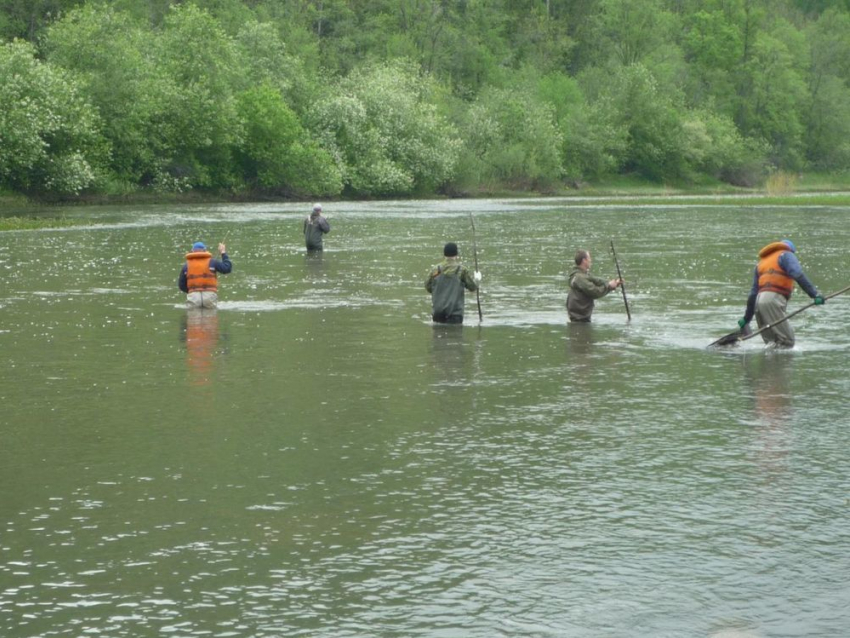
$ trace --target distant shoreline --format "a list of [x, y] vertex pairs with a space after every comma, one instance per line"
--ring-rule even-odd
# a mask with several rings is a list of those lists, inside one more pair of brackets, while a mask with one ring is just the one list
[[[543, 193], [520, 192], [507, 190], [457, 197], [439, 196], [397, 199], [404, 201], [424, 200], [439, 201], [490, 199], [560, 199], [565, 205], [658, 206], [670, 205], [707, 206], [715, 205], [748, 207], [761, 206], [850, 206], [850, 185], [842, 184], [840, 189], [832, 190], [828, 185], [820, 184], [821, 188], [783, 193], [769, 193], [761, 189], [744, 189], [727, 186], [719, 188], [693, 187], [670, 187], [654, 184], [627, 183], [623, 184], [606, 184], [559, 192]], [[210, 193], [160, 194], [141, 193], [136, 195], [82, 197], [66, 201], [39, 201], [16, 195], [0, 195], [0, 231], [27, 230], [70, 227], [88, 222], [67, 218], [62, 214], [52, 215], [51, 211], [76, 206], [176, 205], [236, 203], [290, 203], [303, 200], [263, 197], [230, 197]], [[386, 201], [386, 199], [371, 200], [341, 200], [346, 201]]]

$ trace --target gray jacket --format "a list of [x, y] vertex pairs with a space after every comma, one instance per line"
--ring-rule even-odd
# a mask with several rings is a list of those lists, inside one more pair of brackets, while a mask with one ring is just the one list
[[323, 250], [323, 234], [330, 232], [330, 226], [326, 218], [320, 215], [312, 215], [305, 219], [303, 225], [303, 230], [305, 238], [306, 248], [309, 250]]

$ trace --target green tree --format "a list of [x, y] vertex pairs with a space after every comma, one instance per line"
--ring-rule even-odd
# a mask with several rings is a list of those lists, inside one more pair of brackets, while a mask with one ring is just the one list
[[85, 0], [0, 0], [0, 38], [10, 39], [19, 38], [35, 41], [45, 27], [60, 17], [66, 12], [83, 3]]
[[448, 38], [454, 18], [454, 2], [447, 0], [397, 0], [383, 4], [380, 12], [386, 19], [381, 26], [390, 30], [397, 25], [397, 32], [389, 37], [387, 50], [397, 57], [407, 57], [418, 60], [426, 73], [433, 73], [443, 66], [447, 50]]
[[250, 184], [263, 189], [288, 195], [303, 196], [312, 195], [335, 196], [342, 190], [342, 178], [330, 155], [318, 147], [301, 125], [295, 113], [286, 105], [277, 89], [264, 85], [246, 91], [237, 96], [239, 112], [244, 124], [244, 139], [235, 153], [245, 179]]
[[805, 119], [806, 129], [805, 139], [807, 160], [819, 169], [835, 169], [850, 166], [850, 82], [850, 13], [829, 8], [817, 21], [810, 25], [807, 33], [811, 52], [811, 59], [808, 80], [810, 103]]
[[644, 61], [671, 39], [671, 34], [676, 25], [676, 20], [673, 14], [664, 8], [663, 0], [600, 0], [600, 9], [594, 20], [594, 32], [597, 43], [599, 56], [609, 55], [620, 65], [626, 66]]
[[305, 112], [320, 94], [319, 82], [313, 79], [318, 75], [315, 70], [309, 72], [305, 66], [303, 59], [292, 54], [273, 23], [252, 20], [244, 24], [237, 33], [235, 41], [239, 57], [238, 65], [241, 71], [242, 90], [263, 85], [274, 86], [281, 94], [286, 103], [294, 108], [299, 113]]
[[686, 138], [683, 128], [683, 116], [682, 96], [669, 90], [661, 90], [656, 79], [649, 69], [639, 63], [615, 69], [613, 73], [600, 69], [583, 74], [582, 81], [592, 109], [598, 111], [597, 118], [607, 123], [615, 131], [626, 130], [627, 147], [621, 162], [621, 170], [638, 173], [652, 179], [666, 179], [689, 176], [686, 148]]
[[688, 110], [684, 115], [682, 125], [685, 139], [684, 148], [685, 158], [689, 170], [710, 176], [740, 186], [753, 186], [760, 182], [764, 174], [764, 158], [767, 151], [766, 147], [755, 140], [745, 138], [740, 134], [731, 117], [717, 112], [709, 108]]
[[807, 91], [803, 70], [799, 65], [806, 57], [798, 50], [796, 60], [792, 49], [795, 45], [803, 49], [802, 35], [790, 25], [783, 22], [772, 33], [762, 32], [757, 37], [748, 60], [742, 69], [743, 79], [737, 121], [738, 127], [745, 136], [758, 138], [769, 144], [773, 163], [780, 167], [792, 169], [801, 168], [803, 160], [803, 113], [807, 99]]
[[320, 101], [310, 113], [311, 128], [315, 131], [321, 146], [330, 152], [340, 168], [346, 188], [357, 195], [381, 195], [423, 193], [432, 191], [452, 178], [460, 146], [460, 142], [452, 126], [439, 115], [431, 98], [436, 89], [434, 83], [409, 63], [397, 62], [359, 68], [334, 86], [327, 98]]
[[563, 158], [565, 174], [571, 182], [577, 183], [584, 179], [602, 178], [614, 174], [625, 164], [629, 147], [628, 129], [611, 105], [610, 100], [603, 97], [592, 105], [584, 101], [568, 114], [562, 125], [564, 144]]
[[461, 188], [468, 189], [482, 185], [488, 188], [500, 183], [517, 188], [527, 188], [543, 191], [550, 190], [558, 184], [563, 174], [563, 167], [561, 162], [562, 136], [556, 124], [554, 110], [547, 104], [535, 99], [533, 94], [523, 90], [489, 88], [484, 90], [468, 111], [463, 126], [466, 144], [461, 160], [458, 183]]
[[72, 71], [80, 78], [86, 95], [103, 118], [103, 133], [112, 147], [111, 168], [118, 181], [127, 184], [137, 184], [151, 179], [162, 172], [166, 160], [173, 152], [170, 129], [163, 127], [172, 109], [170, 105], [177, 93], [176, 87], [150, 56], [151, 43], [156, 40], [156, 34], [126, 13], [115, 10], [105, 5], [88, 5], [70, 13], [46, 32], [43, 48], [49, 61]]
[[99, 120], [95, 112], [82, 96], [77, 82], [66, 72], [37, 60], [34, 48], [23, 40], [0, 46], [0, 183], [18, 191], [40, 194], [76, 194], [94, 184], [99, 167], [107, 155], [107, 149], [98, 131]]
[[850, 12], [850, 0], [792, 0], [791, 4], [795, 6], [808, 15], [817, 15], [830, 10], [838, 10]]
[[242, 132], [234, 97], [242, 82], [238, 51], [233, 39], [226, 34], [214, 17], [190, 4], [172, 8], [163, 23], [161, 34], [154, 41], [153, 58], [156, 65], [163, 70], [174, 87], [160, 139], [170, 143], [171, 152], [157, 180], [169, 180], [185, 186], [224, 188], [239, 187], [233, 169], [232, 149], [238, 145]]
[[534, 89], [538, 100], [551, 108], [563, 141], [561, 155], [561, 160], [566, 178], [574, 184], [588, 178], [597, 178], [612, 173], [618, 168], [626, 150], [627, 129], [610, 119], [611, 109], [590, 107], [577, 80], [562, 73], [554, 72], [538, 78]]
[[686, 15], [682, 43], [688, 68], [688, 77], [686, 89], [692, 103], [701, 104], [710, 99], [724, 113], [734, 115], [737, 105], [737, 80], [738, 68], [744, 58], [744, 34], [741, 27], [744, 20], [743, 8], [735, 3], [712, 0], [701, 4], [700, 9]]

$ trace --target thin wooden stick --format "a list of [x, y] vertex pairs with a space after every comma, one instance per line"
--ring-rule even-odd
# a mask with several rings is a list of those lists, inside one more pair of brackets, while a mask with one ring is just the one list
[[611, 248], [615, 263], [617, 272], [621, 283], [620, 287], [621, 287], [622, 294], [628, 319], [630, 322], [631, 317], [624, 281], [614, 246], [613, 239], [611, 242]]
[[[470, 218], [472, 229], [474, 265], [477, 273], [479, 270], [477, 255], [477, 247], [474, 217], [470, 211]], [[480, 299], [480, 287], [476, 281], [476, 298], [479, 321], [483, 321], [483, 317]]]
[[[730, 345], [739, 341], [744, 341], [754, 337], [768, 329], [772, 328], [788, 320], [798, 314], [818, 304], [812, 302], [788, 314], [781, 319], [771, 324], [764, 325], [757, 330], [744, 335], [740, 332], [735, 333], [731, 333], [722, 337], [709, 345], [709, 347], [717, 345]], [[850, 291], [850, 285], [838, 291], [824, 297], [825, 300], [829, 299]]]

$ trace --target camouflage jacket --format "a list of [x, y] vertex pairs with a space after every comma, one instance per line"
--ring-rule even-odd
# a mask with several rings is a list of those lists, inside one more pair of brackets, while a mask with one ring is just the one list
[[464, 310], [465, 290], [476, 291], [477, 285], [469, 271], [456, 258], [447, 258], [432, 269], [425, 283], [425, 288], [432, 296], [432, 314], [435, 321], [446, 322], [446, 321], [462, 319]]
[[576, 266], [569, 274], [569, 284], [570, 288], [567, 299], [566, 305], [570, 320], [575, 321], [589, 321], [594, 308], [594, 300], [606, 296], [611, 290], [607, 281], [603, 279], [584, 272]]

